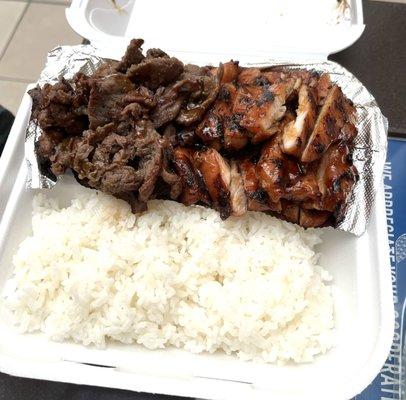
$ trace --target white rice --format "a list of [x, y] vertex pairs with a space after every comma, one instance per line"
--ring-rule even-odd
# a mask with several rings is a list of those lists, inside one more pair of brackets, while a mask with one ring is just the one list
[[248, 213], [244, 216], [221, 221], [217, 212], [197, 206], [189, 208], [171, 201], [150, 201], [148, 213], [133, 215], [125, 202], [91, 190], [65, 208], [59, 207], [56, 201], [39, 194], [34, 201], [33, 234], [22, 242], [13, 260], [14, 274], [7, 284], [3, 294], [7, 308], [11, 311], [13, 322], [23, 332], [41, 331], [56, 342], [71, 339], [76, 342], [104, 347], [107, 339], [140, 344], [152, 349], [174, 346], [196, 352], [224, 350], [228, 355], [234, 353], [243, 359], [269, 362], [293, 360], [297, 362], [311, 361], [315, 355], [326, 352], [332, 345], [333, 307], [329, 274], [317, 265], [317, 255], [313, 247], [321, 242], [319, 230], [304, 230], [261, 213]]

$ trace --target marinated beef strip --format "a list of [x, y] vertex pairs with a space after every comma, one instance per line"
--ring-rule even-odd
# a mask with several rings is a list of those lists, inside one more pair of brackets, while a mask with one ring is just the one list
[[132, 39], [127, 49], [125, 54], [120, 62], [116, 65], [116, 70], [122, 73], [126, 73], [129, 67], [136, 65], [143, 61], [145, 57], [142, 53], [142, 46], [145, 40], [139, 39]]
[[44, 131], [59, 132], [63, 137], [80, 135], [88, 126], [88, 121], [87, 110], [90, 90], [89, 85], [88, 78], [81, 74], [77, 74], [72, 81], [68, 81], [62, 78], [56, 85], [45, 84], [42, 89], [38, 88], [31, 89], [29, 93], [33, 99], [33, 109], [32, 118], [37, 120], [39, 124]]
[[71, 170], [80, 184], [111, 194], [128, 202], [134, 212], [146, 211], [149, 198], [172, 199], [187, 205], [198, 204], [218, 210], [222, 219], [242, 215], [247, 211], [265, 212], [305, 227], [333, 225], [342, 219], [348, 198], [357, 180], [357, 171], [352, 162], [353, 143], [357, 134], [354, 106], [331, 80], [328, 74], [320, 75], [313, 71], [297, 70], [288, 71], [281, 68], [242, 68], [235, 60], [220, 65], [216, 68], [184, 64], [159, 49], [149, 49], [144, 56], [142, 49], [143, 39], [133, 39], [120, 62], [108, 61], [91, 76], [77, 74], [70, 80], [62, 79], [56, 84], [30, 90], [33, 101], [32, 116], [43, 131], [35, 147], [43, 169], [56, 176]]
[[92, 80], [88, 108], [89, 121], [90, 123], [89, 128], [92, 129], [105, 125], [112, 121], [118, 121], [120, 118], [120, 114], [124, 107], [124, 98], [130, 91], [135, 90], [135, 87], [129, 79], [125, 75], [116, 74], [105, 76], [98, 78]]
[[185, 126], [190, 126], [196, 123], [199, 123], [206, 112], [216, 100], [220, 86], [220, 78], [221, 70], [219, 70], [217, 74], [213, 75], [207, 67], [200, 67], [189, 65], [185, 66], [185, 73], [180, 77], [190, 84], [192, 89], [188, 95], [187, 100], [177, 116], [176, 121], [179, 124]]

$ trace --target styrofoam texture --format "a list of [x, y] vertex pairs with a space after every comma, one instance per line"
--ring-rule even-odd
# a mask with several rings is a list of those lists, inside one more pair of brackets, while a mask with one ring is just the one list
[[[150, 351], [138, 345], [109, 344], [107, 349], [102, 350], [73, 343], [57, 343], [49, 341], [43, 334], [21, 334], [7, 322], [7, 314], [3, 311], [0, 317], [0, 371], [26, 377], [127, 389], [131, 390], [212, 399], [262, 399], [293, 400], [314, 399], [345, 400], [355, 395], [368, 385], [377, 374], [389, 351], [392, 339], [394, 317], [383, 188], [377, 194], [375, 209], [366, 233], [359, 238], [349, 234], [326, 228], [323, 244], [318, 248], [322, 255], [320, 262], [333, 276], [333, 289], [336, 319], [336, 346], [326, 354], [318, 357], [313, 363], [281, 365], [244, 362], [223, 354], [195, 354], [176, 349]], [[16, 252], [18, 245], [31, 231], [30, 227], [33, 195], [39, 190], [25, 190], [27, 169], [25, 162], [21, 160], [21, 150], [25, 129], [25, 123], [29, 119], [31, 105], [30, 98], [26, 95], [20, 107], [10, 140], [6, 148], [6, 165], [3, 164], [0, 187], [7, 181], [7, 174], [20, 168], [0, 223], [0, 291], [12, 273], [12, 255]], [[68, 205], [70, 200], [84, 189], [69, 176], [65, 176], [53, 189], [49, 189], [47, 194], [60, 200], [62, 204]]]
[[[333, 399], [348, 399], [362, 390], [375, 376], [385, 359], [391, 344], [394, 321], [383, 193], [382, 189], [378, 194], [374, 213], [367, 231], [360, 239], [342, 232], [327, 230], [321, 250], [321, 264], [333, 274], [337, 337], [336, 347], [310, 364], [278, 366], [245, 362], [223, 355], [194, 354], [174, 349], [151, 351], [137, 345], [110, 344], [106, 350], [85, 347], [72, 343], [53, 343], [40, 334], [21, 335], [7, 323], [5, 314], [0, 317], [0, 370], [19, 376], [127, 389], [140, 391], [216, 399]], [[113, 9], [108, 0], [74, 0], [66, 13], [69, 23], [78, 33], [92, 41], [105, 57], [119, 58], [131, 37], [140, 36], [146, 38], [146, 47], [160, 46], [172, 54], [197, 63], [213, 63], [233, 57], [245, 62], [263, 62], [267, 58], [281, 57], [292, 59], [298, 54], [319, 58], [350, 45], [361, 35], [363, 28], [361, 0], [353, 0], [351, 26], [338, 27], [328, 34], [324, 25], [314, 24], [313, 34], [317, 33], [317, 42], [306, 42], [302, 30], [278, 26], [265, 26], [267, 34], [263, 36], [259, 23], [250, 23], [250, 36], [263, 38], [254, 42], [244, 41], [246, 37], [233, 31], [233, 41], [239, 43], [238, 49], [229, 47], [228, 42], [219, 40], [218, 33], [224, 33], [224, 25], [205, 32], [201, 36], [185, 35], [179, 20], [167, 27], [166, 17], [173, 7], [168, 8], [169, 2], [137, 0], [118, 1], [125, 9], [120, 13]], [[0, 214], [5, 210], [0, 225], [0, 290], [12, 272], [11, 259], [20, 241], [30, 233], [31, 204], [35, 191], [25, 191], [26, 167], [22, 159], [25, 126], [30, 114], [30, 98], [26, 95], [19, 110], [11, 135], [0, 163]], [[70, 176], [65, 178], [48, 193], [68, 204], [70, 199], [83, 190]], [[205, 21], [213, 28], [212, 7], [198, 9], [198, 15], [193, 24]], [[142, 26], [143, 17], [159, 10], [154, 24]], [[219, 16], [227, 10], [219, 10], [226, 2], [217, 2], [215, 10]], [[20, 169], [10, 196], [8, 196], [18, 168]]]
[[116, 59], [121, 57], [130, 39], [137, 37], [145, 39], [145, 48], [158, 47], [185, 60], [199, 64], [216, 63], [232, 58], [237, 59], [242, 63], [261, 62], [271, 59], [280, 58], [292, 60], [296, 57], [303, 59], [303, 54], [310, 58], [327, 58], [328, 54], [337, 52], [353, 44], [361, 35], [364, 29], [362, 7], [362, 0], [350, 0], [350, 22], [335, 24], [327, 24], [321, 13], [311, 7], [301, 9], [300, 16], [295, 18], [278, 17], [273, 9], [273, 1], [259, 0], [236, 0], [230, 1], [206, 0], [201, 3], [188, 0], [117, 0], [117, 4], [122, 7], [119, 12], [110, 0], [73, 0], [70, 7], [66, 9], [66, 16], [70, 25], [77, 33], [86, 38], [98, 49], [101, 56]]

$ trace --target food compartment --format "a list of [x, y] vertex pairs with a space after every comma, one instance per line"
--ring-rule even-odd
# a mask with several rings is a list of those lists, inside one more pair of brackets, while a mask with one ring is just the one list
[[[393, 322], [393, 314], [387, 311], [391, 309], [390, 283], [387, 256], [383, 194], [381, 190], [377, 197], [375, 211], [367, 232], [361, 238], [331, 229], [325, 229], [322, 245], [318, 248], [321, 254], [320, 265], [331, 273], [336, 316], [336, 346], [324, 355], [316, 357], [313, 363], [280, 365], [245, 362], [221, 353], [211, 354], [194, 354], [171, 348], [163, 350], [150, 351], [138, 345], [125, 345], [111, 342], [105, 350], [82, 346], [71, 342], [63, 343], [50, 342], [43, 334], [18, 334], [17, 329], [9, 325], [5, 313], [1, 319], [1, 331], [0, 363], [3, 371], [19, 375], [139, 390], [145, 390], [170, 394], [180, 394], [205, 398], [220, 398], [223, 390], [235, 390], [246, 394], [255, 394], [262, 398], [277, 393], [280, 399], [299, 398], [311, 394], [314, 399], [322, 399], [336, 392], [338, 398], [349, 398], [363, 389], [378, 371], [390, 346]], [[11, 259], [19, 244], [30, 232], [30, 226], [33, 197], [39, 190], [25, 190], [26, 168], [23, 163], [0, 226], [0, 285], [3, 290], [6, 279], [11, 276], [12, 268]], [[46, 195], [57, 199], [65, 206], [83, 190], [71, 176], [66, 176], [52, 189], [45, 191]]]

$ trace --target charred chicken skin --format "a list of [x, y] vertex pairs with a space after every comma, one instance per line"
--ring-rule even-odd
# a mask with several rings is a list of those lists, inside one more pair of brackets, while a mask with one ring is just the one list
[[33, 99], [32, 116], [42, 131], [36, 147], [44, 173], [56, 176], [71, 170], [80, 184], [109, 193], [130, 203], [134, 213], [147, 210], [147, 201], [154, 198], [171, 199], [187, 205], [197, 204], [216, 209], [223, 219], [250, 211], [266, 212], [307, 228], [337, 224], [343, 216], [348, 198], [357, 180], [358, 174], [352, 163], [353, 142], [357, 134], [355, 123], [355, 107], [328, 75], [304, 70], [287, 71], [280, 68], [243, 68], [235, 60], [221, 64], [216, 68], [186, 64], [158, 49], [151, 49], [144, 55], [141, 48], [143, 41], [137, 38], [131, 42], [121, 62], [108, 61], [91, 76], [77, 74], [70, 80], [62, 79], [56, 84], [30, 90]]

